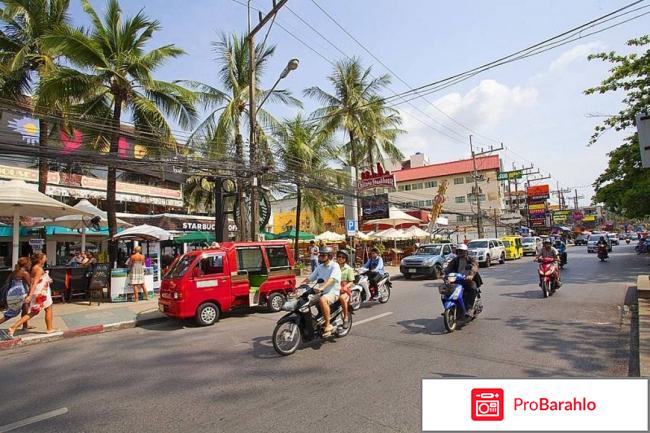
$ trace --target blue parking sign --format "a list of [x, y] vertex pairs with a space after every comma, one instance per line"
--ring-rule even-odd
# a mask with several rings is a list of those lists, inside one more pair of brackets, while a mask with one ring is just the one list
[[356, 234], [357, 228], [357, 222], [354, 220], [346, 220], [346, 222], [347, 232], [348, 236], [353, 236]]

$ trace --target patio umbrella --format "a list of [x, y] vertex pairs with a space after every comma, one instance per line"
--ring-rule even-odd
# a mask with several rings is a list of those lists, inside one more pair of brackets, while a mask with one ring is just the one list
[[193, 231], [174, 238], [174, 243], [180, 244], [185, 243], [205, 243], [210, 244], [215, 241], [215, 237], [213, 233], [198, 231]]
[[425, 239], [429, 237], [429, 233], [426, 231], [416, 226], [412, 226], [407, 229], [404, 230], [404, 233], [410, 237], [418, 239]]
[[[97, 217], [101, 218], [98, 222], [99, 227], [108, 227], [108, 222], [107, 213], [96, 207], [86, 199], [81, 199], [73, 208], [92, 214], [92, 217], [81, 215], [67, 215], [62, 217], [56, 218], [50, 222], [46, 222], [45, 226], [57, 226], [64, 227], [81, 231], [81, 248], [82, 252], [86, 250], [86, 234], [90, 221], [93, 217]], [[131, 224], [118, 218], [117, 221], [117, 227], [131, 227]]]
[[368, 221], [368, 223], [377, 224], [383, 224], [390, 225], [394, 227], [398, 225], [410, 223], [421, 223], [421, 220], [406, 213], [396, 208], [391, 208], [389, 211], [389, 217], [387, 218], [379, 219]]
[[327, 231], [317, 236], [316, 235], [316, 240], [321, 240], [327, 242], [340, 242], [345, 240], [345, 235], [338, 234], [330, 231]]
[[172, 237], [171, 233], [161, 228], [144, 224], [142, 225], [131, 227], [124, 230], [113, 237], [114, 240], [133, 240], [156, 241], [163, 241], [168, 240]]
[[12, 266], [17, 263], [19, 251], [19, 236], [20, 216], [54, 218], [69, 215], [79, 215], [94, 216], [87, 212], [64, 204], [30, 187], [24, 181], [14, 180], [0, 185], [0, 216], [13, 216], [12, 259]]
[[369, 232], [368, 234], [364, 234], [363, 232], [359, 231], [358, 230], [355, 236], [356, 237], [359, 239], [363, 241], [366, 241], [370, 239], [373, 232]]
[[[279, 239], [295, 239], [296, 235], [296, 233], [295, 229], [291, 229], [277, 235], [278, 240]], [[316, 238], [313, 234], [305, 232], [300, 231], [298, 234], [299, 239], [302, 240], [310, 240]]]

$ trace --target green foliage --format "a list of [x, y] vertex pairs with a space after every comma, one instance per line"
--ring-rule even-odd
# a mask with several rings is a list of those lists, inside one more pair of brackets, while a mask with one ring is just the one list
[[[640, 152], [637, 133], [635, 133], [625, 139], [624, 144], [608, 154], [609, 160], [607, 169], [593, 183], [596, 193], [594, 201], [604, 203], [607, 209], [627, 218], [642, 218], [650, 214], [650, 169], [641, 168]], [[613, 64], [609, 76], [598, 86], [585, 90], [586, 95], [616, 91], [623, 91], [625, 95], [622, 109], [615, 115], [607, 118], [602, 125], [597, 126], [589, 144], [595, 143], [608, 129], [622, 130], [635, 126], [635, 117], [639, 112], [648, 111], [650, 107], [650, 49], [646, 49], [645, 52], [622, 55], [612, 52], [591, 55], [589, 59], [599, 59]], [[639, 38], [628, 41], [628, 46], [639, 48], [650, 45], [650, 36], [646, 35]]]

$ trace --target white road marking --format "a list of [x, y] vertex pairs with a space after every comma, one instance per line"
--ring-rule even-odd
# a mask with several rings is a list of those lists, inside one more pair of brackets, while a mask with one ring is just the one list
[[65, 407], [58, 409], [38, 415], [28, 418], [9, 424], [0, 427], [0, 433], [4, 433], [29, 425], [49, 419], [58, 416], [66, 414], [69, 410]]
[[353, 326], [357, 326], [365, 323], [379, 319], [393, 314], [393, 312], [386, 312], [373, 317], [367, 318], [357, 322], [358, 321], [353, 322]]

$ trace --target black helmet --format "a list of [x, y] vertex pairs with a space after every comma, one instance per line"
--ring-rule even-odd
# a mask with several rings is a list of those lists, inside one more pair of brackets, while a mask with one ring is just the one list
[[327, 246], [324, 246], [319, 248], [319, 255], [328, 255], [331, 259], [333, 256], [333, 250], [331, 247]]
[[543, 240], [543, 244], [550, 244], [548, 245], [552, 244], [551, 240], [547, 238]]
[[338, 256], [336, 257], [341, 256], [345, 257], [347, 263], [348, 261], [349, 263], [349, 255], [347, 251], [345, 250], [338, 250], [336, 254]]

